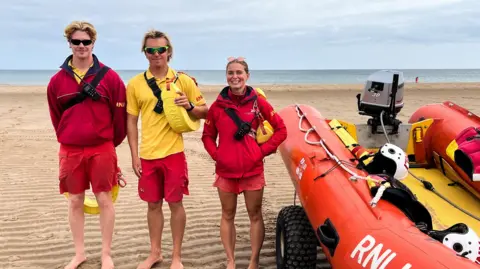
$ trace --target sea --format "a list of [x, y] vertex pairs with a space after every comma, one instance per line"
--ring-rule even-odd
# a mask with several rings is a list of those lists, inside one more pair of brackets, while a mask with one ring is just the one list
[[[248, 83], [257, 85], [268, 84], [358, 84], [364, 84], [370, 74], [383, 69], [362, 69], [358, 70], [337, 69], [333, 70], [251, 70], [250, 78]], [[418, 79], [418, 83], [480, 82], [480, 69], [394, 69], [403, 72], [405, 82], [414, 82]], [[0, 70], [0, 85], [44, 85], [48, 84], [50, 77], [59, 70]], [[224, 70], [178, 70], [183, 71], [196, 78], [197, 82], [204, 85], [221, 85], [226, 83]], [[116, 70], [125, 83], [131, 78], [144, 70]]]

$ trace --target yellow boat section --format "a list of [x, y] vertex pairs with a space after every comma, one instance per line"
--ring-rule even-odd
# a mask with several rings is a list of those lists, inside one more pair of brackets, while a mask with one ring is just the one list
[[[469, 215], [470, 214], [476, 217], [480, 217], [480, 200], [477, 193], [466, 184], [446, 161], [441, 159], [434, 151], [435, 167], [427, 168], [409, 168], [410, 173], [408, 177], [401, 181], [414, 193], [420, 203], [424, 205], [430, 213], [432, 218], [433, 226], [434, 230], [443, 230], [448, 228], [457, 223], [465, 223], [480, 235], [480, 221]], [[355, 124], [333, 119], [328, 121], [329, 125], [350, 152], [357, 144]], [[409, 142], [406, 150], [407, 154], [413, 151], [413, 143], [415, 136], [415, 128], [412, 128], [414, 131], [410, 132]], [[429, 190], [424, 187], [422, 180], [430, 182], [434, 186], [434, 191]], [[417, 123], [418, 127], [421, 124], [427, 128], [431, 123], [431, 119], [424, 122]], [[371, 188], [376, 184], [372, 181], [367, 183]], [[367, 149], [370, 151], [375, 151], [375, 149]], [[445, 199], [452, 201], [448, 203]], [[439, 168], [443, 166], [443, 170]]]

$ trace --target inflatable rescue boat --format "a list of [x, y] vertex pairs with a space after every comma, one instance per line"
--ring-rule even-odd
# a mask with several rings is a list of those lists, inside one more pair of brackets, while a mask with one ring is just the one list
[[411, 117], [408, 123], [403, 123], [395, 117], [403, 106], [403, 76], [401, 72], [384, 70], [373, 74], [367, 82], [363, 95], [357, 94], [359, 113], [370, 117], [366, 124], [355, 124], [337, 119], [327, 119], [313, 107], [306, 105], [291, 105], [279, 111], [287, 127], [288, 137], [279, 149], [301, 205], [286, 206], [278, 213], [276, 234], [277, 268], [316, 268], [317, 246], [321, 247], [332, 267], [344, 269], [363, 268], [389, 268], [410, 269], [423, 268], [480, 269], [480, 255], [480, 184], [478, 176], [480, 166], [480, 118], [471, 112], [451, 102], [427, 105], [418, 109]]

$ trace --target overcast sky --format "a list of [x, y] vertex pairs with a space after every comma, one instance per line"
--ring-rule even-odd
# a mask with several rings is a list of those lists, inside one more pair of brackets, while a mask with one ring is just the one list
[[174, 55], [171, 66], [181, 69], [223, 69], [228, 56], [245, 56], [252, 69], [311, 69], [420, 68], [480, 68], [480, 0], [204, 0], [178, 0], [174, 1], [144, 0], [127, 1], [121, 0], [82, 1], [60, 0], [0, 0], [0, 32], [2, 36], [0, 46], [0, 69], [56, 69], [70, 52], [63, 34], [64, 27], [73, 20], [89, 20], [98, 30], [98, 39], [93, 52], [104, 62], [116, 69], [145, 69], [147, 62], [140, 50], [142, 35], [152, 27], [165, 32], [171, 36], [174, 47]]

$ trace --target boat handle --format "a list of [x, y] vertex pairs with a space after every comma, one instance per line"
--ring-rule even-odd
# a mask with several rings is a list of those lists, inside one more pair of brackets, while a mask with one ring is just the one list
[[301, 127], [302, 121], [304, 119], [305, 115], [301, 115], [300, 118], [298, 128], [303, 132], [307, 132], [307, 129], [305, 129]]
[[[300, 109], [299, 105], [296, 105], [295, 107], [298, 117], [301, 117], [300, 113]], [[303, 112], [302, 113], [303, 115]]]
[[296, 110], [298, 117], [300, 117], [298, 128], [303, 132], [305, 132], [308, 130], [303, 128], [301, 126], [302, 122], [306, 115], [306, 114], [302, 112], [302, 114], [300, 114], [300, 108], [297, 104], [296, 106]]
[[312, 131], [316, 129], [314, 125], [313, 127], [312, 127], [306, 131], [304, 139], [306, 143], [314, 145], [318, 145], [321, 144], [321, 141], [315, 142], [309, 141], [307, 137], [308, 137], [308, 134]]
[[317, 230], [317, 233], [320, 239], [320, 242], [329, 250], [331, 258], [332, 257], [333, 257], [337, 246], [339, 242], [340, 238], [332, 222], [329, 218], [327, 218], [324, 223], [325, 224], [320, 225]]

